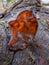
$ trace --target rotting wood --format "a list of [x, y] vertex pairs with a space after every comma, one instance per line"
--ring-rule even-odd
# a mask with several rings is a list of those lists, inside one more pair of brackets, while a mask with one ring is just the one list
[[11, 11], [16, 5], [20, 4], [23, 0], [18, 0], [20, 1], [16, 2], [15, 1], [11, 3], [10, 4], [6, 9], [4, 7], [4, 12], [2, 13], [0, 18], [4, 17], [4, 15]]

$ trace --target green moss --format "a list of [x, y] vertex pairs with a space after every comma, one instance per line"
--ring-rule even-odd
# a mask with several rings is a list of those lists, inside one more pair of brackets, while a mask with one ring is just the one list
[[8, 2], [11, 2], [13, 0], [8, 0]]
[[1, 0], [0, 0], [1, 3], [3, 1]]
[[12, 2], [14, 0], [8, 0], [8, 2]]
[[[8, 2], [12, 2], [14, 0], [7, 0]], [[3, 0], [0, 0], [1, 3]]]

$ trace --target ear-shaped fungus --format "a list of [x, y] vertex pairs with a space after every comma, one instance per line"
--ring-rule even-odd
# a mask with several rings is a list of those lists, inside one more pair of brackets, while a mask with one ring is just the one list
[[[10, 40], [8, 45], [10, 46], [8, 47], [14, 46], [12, 45], [16, 44], [16, 42], [20, 39], [21, 39], [21, 42], [23, 37], [24, 40], [26, 45], [26, 42], [28, 45], [28, 42], [26, 41], [29, 41], [24, 38], [29, 38], [29, 34], [30, 35], [36, 36], [35, 35], [37, 31], [38, 25], [36, 18], [32, 12], [33, 11], [27, 10], [25, 10], [21, 12], [17, 17], [17, 19], [9, 22], [10, 30], [11, 30], [12, 38]], [[19, 42], [19, 44], [17, 48], [16, 49], [18, 49], [19, 48], [20, 50], [22, 46], [20, 45], [24, 44]], [[18, 32], [23, 36], [20, 38], [18, 36]], [[26, 34], [26, 35], [25, 36], [25, 34]], [[17, 42], [17, 44], [18, 44], [18, 43]]]

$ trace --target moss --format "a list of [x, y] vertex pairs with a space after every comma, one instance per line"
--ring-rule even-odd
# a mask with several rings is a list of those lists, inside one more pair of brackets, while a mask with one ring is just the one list
[[12, 2], [14, 0], [8, 0], [8, 2]]
[[[14, 0], [7, 0], [8, 2], [12, 2]], [[0, 0], [1, 3], [3, 0]]]
[[2, 0], [0, 0], [1, 3]]

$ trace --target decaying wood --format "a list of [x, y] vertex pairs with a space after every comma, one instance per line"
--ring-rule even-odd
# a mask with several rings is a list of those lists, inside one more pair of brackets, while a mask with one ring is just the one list
[[17, 5], [23, 1], [24, 0], [18, 0], [16, 3], [15, 1], [9, 4], [6, 11], [4, 12], [8, 12], [12, 9]]
[[18, 0], [18, 2], [15, 2], [15, 1], [9, 4], [6, 8], [6, 10], [4, 7], [4, 10], [2, 14], [3, 15], [4, 15], [9, 12], [17, 5], [23, 1], [24, 0]]

